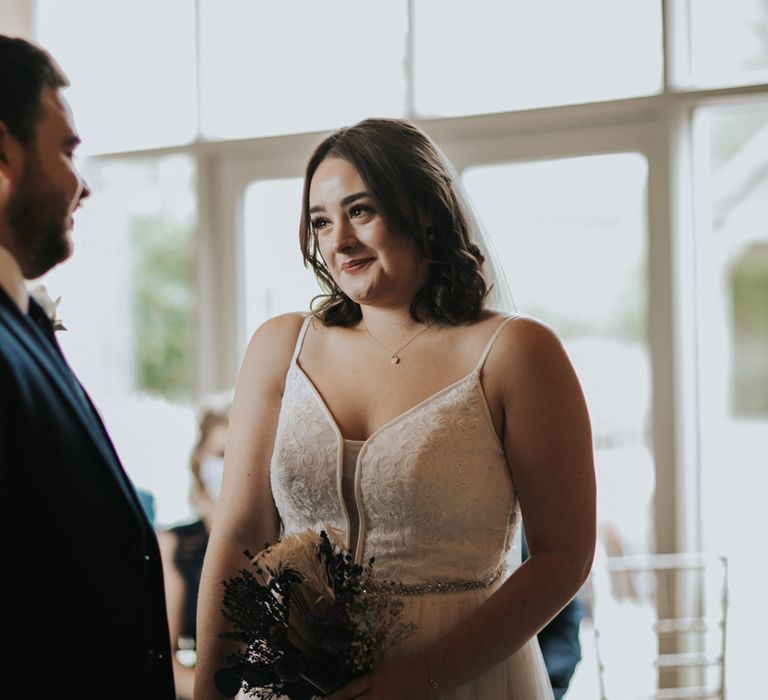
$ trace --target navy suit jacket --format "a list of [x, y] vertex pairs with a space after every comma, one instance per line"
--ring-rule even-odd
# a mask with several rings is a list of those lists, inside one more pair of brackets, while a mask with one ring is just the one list
[[[175, 700], [161, 566], [156, 537], [98, 415], [63, 358], [49, 325], [24, 316], [0, 287], [0, 655], [2, 696], [10, 698], [45, 696], [131, 700]], [[31, 300], [34, 312], [43, 313]]]

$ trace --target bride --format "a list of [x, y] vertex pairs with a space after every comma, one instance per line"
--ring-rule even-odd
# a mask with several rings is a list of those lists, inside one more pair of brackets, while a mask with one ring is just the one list
[[[589, 573], [595, 538], [595, 494], [590, 425], [580, 385], [558, 339], [543, 323], [488, 308], [489, 293], [504, 292], [502, 275], [494, 273], [489, 248], [449, 164], [422, 130], [403, 120], [370, 119], [332, 134], [317, 147], [306, 168], [300, 238], [302, 253], [329, 293], [311, 315], [289, 314], [267, 321], [252, 337], [238, 379], [230, 425], [223, 486], [205, 560], [199, 604], [196, 700], [221, 699], [212, 678], [231, 648], [218, 636], [227, 629], [221, 611], [222, 581], [242, 569], [242, 552], [292, 532], [329, 525], [343, 532], [359, 563], [375, 557], [375, 572], [394, 582], [405, 603], [405, 621], [416, 622], [417, 632], [393, 649], [380, 667], [329, 696], [333, 700], [352, 698], [380, 699], [529, 700], [553, 697], [535, 635], [576, 593]], [[518, 540], [522, 513], [530, 555], [523, 565], [510, 550]]]

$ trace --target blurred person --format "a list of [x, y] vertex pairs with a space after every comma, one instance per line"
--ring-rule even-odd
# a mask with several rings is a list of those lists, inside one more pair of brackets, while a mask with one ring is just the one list
[[141, 505], [150, 524], [154, 527], [156, 514], [156, 500], [154, 494], [150, 491], [136, 486], [135, 489]]
[[[229, 628], [222, 614], [222, 582], [243, 567], [243, 552], [287, 534], [330, 527], [342, 533], [357, 563], [375, 559], [375, 572], [402, 595], [404, 621], [416, 623], [416, 633], [390, 649], [379, 667], [328, 696], [330, 700], [365, 699], [540, 700], [554, 697], [535, 634], [578, 592], [590, 569], [595, 543], [595, 492], [591, 429], [581, 387], [560, 341], [543, 323], [506, 312], [505, 282], [453, 169], [424, 131], [403, 120], [370, 119], [332, 133], [312, 152], [305, 174], [300, 234], [302, 253], [327, 292], [311, 315], [289, 314], [270, 319], [254, 333], [241, 368], [232, 409], [223, 486], [205, 560], [199, 598], [196, 700], [220, 700], [214, 677], [236, 645], [220, 636]], [[511, 544], [519, 542], [521, 515], [525, 518], [530, 557], [520, 566], [519, 549], [508, 577], [504, 570]]]
[[57, 697], [174, 700], [174, 693], [160, 556], [156, 537], [133, 485], [125, 473], [99, 415], [67, 363], [53, 332], [60, 324], [48, 315], [56, 304], [40, 305], [27, 291], [25, 280], [37, 278], [72, 254], [73, 213], [90, 192], [75, 166], [74, 153], [80, 140], [62, 90], [69, 82], [49, 54], [25, 41], [0, 35], [0, 657], [3, 665], [2, 696], [10, 698], [45, 696]]
[[198, 439], [191, 456], [190, 465], [192, 480], [189, 499], [197, 517], [191, 522], [177, 525], [158, 534], [163, 564], [173, 662], [174, 678], [178, 697], [184, 700], [192, 699], [195, 666], [192, 662], [182, 662], [178, 655], [188, 655], [190, 660], [194, 658], [198, 590], [202, 566], [211, 526], [214, 505], [219, 495], [222, 478], [228, 419], [225, 411], [206, 410], [200, 419]]

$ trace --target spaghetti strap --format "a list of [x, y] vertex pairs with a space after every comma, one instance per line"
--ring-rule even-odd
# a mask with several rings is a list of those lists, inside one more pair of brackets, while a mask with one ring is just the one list
[[479, 372], [482, 368], [493, 345], [501, 331], [506, 326], [508, 322], [517, 317], [518, 316], [512, 315], [504, 318], [492, 335], [487, 343], [475, 368], [474, 372]]
[[305, 335], [313, 315], [308, 314], [305, 318], [300, 329], [296, 342], [293, 354], [291, 360], [292, 364], [296, 362], [302, 347]]

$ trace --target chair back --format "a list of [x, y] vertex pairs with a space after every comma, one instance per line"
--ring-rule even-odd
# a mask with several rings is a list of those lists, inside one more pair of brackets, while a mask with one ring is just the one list
[[589, 583], [601, 700], [725, 700], [725, 657], [728, 598], [727, 561], [725, 557], [702, 553], [673, 554], [609, 557], [593, 568]]

